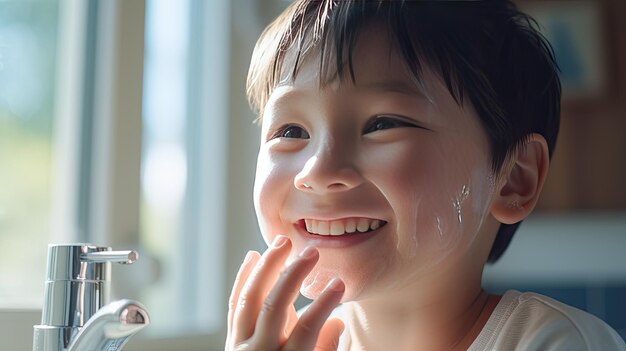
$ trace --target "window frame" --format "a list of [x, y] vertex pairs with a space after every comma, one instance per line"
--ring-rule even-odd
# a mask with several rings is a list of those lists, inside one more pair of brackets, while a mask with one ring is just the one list
[[[84, 53], [87, 34], [87, 23], [88, 3], [80, 0], [59, 1], [58, 16], [59, 33], [57, 46], [55, 102], [53, 140], [52, 197], [50, 233], [50, 242], [63, 242], [74, 241], [77, 232], [78, 214], [78, 187], [73, 185], [80, 183], [79, 154], [79, 145], [81, 110], [84, 101], [82, 90], [86, 62]], [[7, 349], [23, 350], [32, 349], [33, 326], [41, 323], [41, 308], [1, 308], [0, 313], [0, 338]], [[39, 280], [44, 285], [44, 277], [30, 277]], [[33, 248], [45, 253], [47, 248]]]
[[[59, 41], [57, 61], [57, 89], [54, 132], [53, 207], [50, 242], [83, 242], [104, 243], [115, 248], [137, 247], [140, 239], [140, 197], [142, 78], [143, 71], [145, 0], [124, 1], [62, 0], [59, 5]], [[213, 130], [210, 138], [199, 134], [188, 147], [199, 152], [190, 156], [199, 167], [199, 176], [195, 181], [198, 192], [192, 202], [213, 216], [197, 213], [192, 222], [196, 254], [209, 245], [218, 247], [220, 252], [209, 261], [196, 260], [198, 267], [207, 266], [219, 261], [222, 267], [212, 273], [213, 279], [206, 279], [207, 270], [199, 269], [194, 272], [195, 290], [204, 291], [216, 283], [219, 287], [211, 298], [195, 293], [191, 296], [202, 309], [209, 303], [219, 303], [219, 312], [214, 318], [225, 321], [228, 293], [243, 256], [251, 247], [263, 251], [264, 244], [261, 238], [251, 202], [254, 170], [259, 137], [258, 127], [252, 123], [254, 117], [247, 104], [243, 87], [252, 48], [262, 29], [260, 5], [256, 2], [211, 1], [211, 7], [202, 0], [192, 0], [194, 8], [192, 21], [205, 23], [192, 39], [200, 52], [193, 53], [199, 74], [189, 84], [197, 93], [191, 97], [192, 113], [204, 116], [215, 114], [234, 117], [224, 118], [216, 125], [201, 117], [192, 128], [197, 133]], [[149, 338], [140, 333], [126, 346], [126, 350], [222, 349], [226, 332], [224, 322], [211, 332], [193, 331], [176, 337]], [[3, 310], [0, 315], [0, 325], [10, 325], [0, 337], [10, 349], [32, 349], [32, 326], [40, 323], [41, 309]], [[208, 101], [205, 94], [219, 96], [220, 105]], [[240, 38], [232, 32], [236, 25], [246, 35]], [[119, 284], [124, 277], [113, 275], [113, 284]], [[216, 21], [202, 20], [212, 14]], [[207, 174], [212, 174], [211, 182], [206, 182]], [[213, 163], [202, 162], [212, 157]], [[44, 277], [32, 277], [42, 282]], [[199, 318], [198, 323], [208, 322]]]

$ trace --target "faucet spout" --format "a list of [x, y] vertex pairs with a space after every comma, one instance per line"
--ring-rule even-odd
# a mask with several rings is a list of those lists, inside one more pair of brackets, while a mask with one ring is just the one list
[[117, 351], [121, 350], [131, 337], [151, 323], [145, 308], [140, 303], [126, 299], [113, 302], [103, 307], [95, 313], [76, 336], [73, 341], [69, 346], [68, 351], [82, 351], [86, 350], [103, 351]]

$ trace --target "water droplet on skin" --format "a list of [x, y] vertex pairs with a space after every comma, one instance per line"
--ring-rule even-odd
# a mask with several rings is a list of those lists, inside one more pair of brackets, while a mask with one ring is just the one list
[[436, 223], [438, 232], [440, 239], [443, 239], [443, 233], [441, 225], [441, 219], [438, 217], [436, 217]]
[[461, 207], [463, 202], [468, 198], [470, 194], [470, 190], [469, 186], [465, 185], [463, 185], [460, 194], [457, 199], [453, 202], [453, 207], [456, 209], [458, 221], [461, 225], [462, 221], [462, 214]]

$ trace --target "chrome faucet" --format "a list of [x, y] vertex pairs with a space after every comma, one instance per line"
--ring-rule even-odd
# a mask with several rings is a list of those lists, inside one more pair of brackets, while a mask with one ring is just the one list
[[138, 253], [134, 251], [111, 251], [111, 248], [84, 244], [72, 244], [68, 245], [48, 245], [47, 269], [41, 325], [34, 325], [33, 351], [120, 351], [130, 338], [150, 323], [146, 309], [138, 302], [126, 299], [109, 303], [110, 281], [110, 263], [131, 264], [138, 259]]

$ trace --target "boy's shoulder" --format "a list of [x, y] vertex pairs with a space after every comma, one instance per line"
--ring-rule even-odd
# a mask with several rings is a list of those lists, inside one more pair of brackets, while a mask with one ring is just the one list
[[626, 345], [621, 337], [613, 329], [600, 319], [586, 312], [542, 295], [530, 292], [523, 293], [511, 290], [504, 295], [483, 329], [468, 351], [499, 350], [599, 350], [605, 350], [626, 351]]

